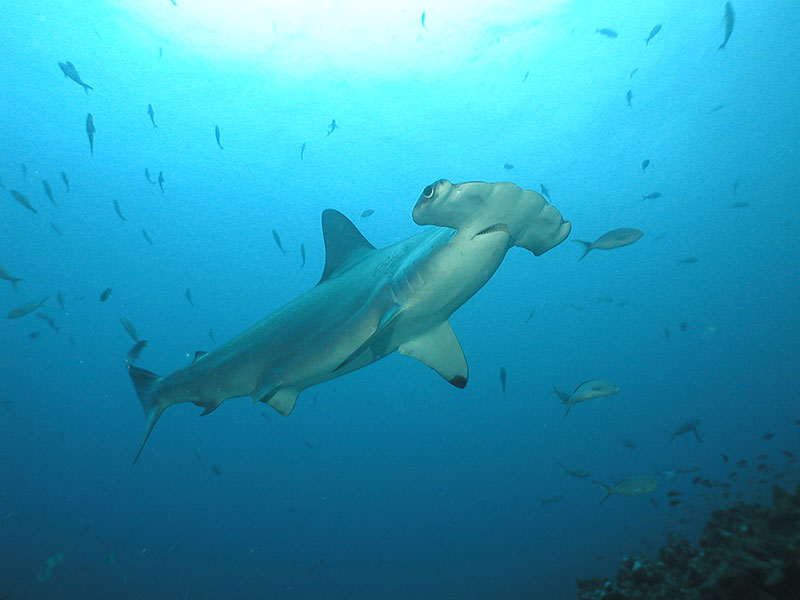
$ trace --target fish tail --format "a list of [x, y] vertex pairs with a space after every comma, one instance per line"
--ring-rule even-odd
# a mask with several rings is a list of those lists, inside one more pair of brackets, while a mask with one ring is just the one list
[[583, 249], [583, 252], [579, 260], [582, 260], [589, 252], [592, 248], [592, 243], [590, 242], [579, 240], [572, 240], [572, 241], [581, 245]]
[[600, 504], [604, 503], [611, 494], [611, 489], [610, 487], [596, 481], [592, 482], [602, 489], [604, 493], [603, 497], [598, 504]]
[[19, 282], [23, 282], [26, 280], [19, 278], [12, 278], [11, 281], [14, 291], [18, 291], [17, 285]]
[[127, 368], [146, 417], [146, 429], [133, 462], [135, 464], [138, 459], [151, 432], [156, 422], [168, 405], [158, 398], [160, 383], [162, 379], [159, 375], [131, 364], [130, 359], [126, 358]]

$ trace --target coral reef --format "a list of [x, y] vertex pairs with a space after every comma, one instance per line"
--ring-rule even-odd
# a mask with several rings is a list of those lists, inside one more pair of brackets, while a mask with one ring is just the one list
[[641, 555], [625, 556], [617, 573], [616, 582], [604, 577], [578, 579], [578, 596], [580, 600], [716, 600], [800, 600], [800, 485], [791, 493], [778, 486], [773, 486], [773, 508], [757, 504], [737, 503], [728, 508], [715, 510], [706, 524], [697, 549], [683, 537], [673, 533], [654, 559]]

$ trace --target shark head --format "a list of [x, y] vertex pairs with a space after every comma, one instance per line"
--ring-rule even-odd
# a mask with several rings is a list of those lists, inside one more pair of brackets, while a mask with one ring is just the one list
[[412, 211], [413, 220], [420, 225], [431, 225], [454, 228], [462, 232], [480, 233], [496, 227], [503, 227], [509, 230], [513, 245], [526, 248], [538, 256], [561, 242], [569, 235], [571, 224], [564, 220], [560, 212], [535, 191], [523, 189], [510, 182], [489, 183], [485, 182], [466, 182], [457, 184], [441, 179], [425, 187]]

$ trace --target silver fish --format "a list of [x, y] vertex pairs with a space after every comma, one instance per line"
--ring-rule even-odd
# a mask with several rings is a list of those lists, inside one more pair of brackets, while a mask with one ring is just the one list
[[647, 494], [653, 492], [658, 486], [658, 481], [652, 477], [646, 476], [633, 476], [618, 482], [613, 486], [608, 486], [598, 482], [593, 482], [604, 491], [604, 495], [600, 502], [602, 504], [611, 495], [616, 495], [628, 497]]
[[46, 194], [48, 198], [53, 205], [57, 207], [58, 205], [55, 200], [53, 194], [51, 187], [46, 180], [42, 180], [43, 187]]
[[567, 467], [563, 465], [559, 465], [564, 475], [569, 475], [576, 478], [587, 478], [590, 474], [589, 472], [583, 469], [572, 469]]
[[68, 61], [64, 63], [58, 61], [58, 64], [65, 76], [66, 77], [74, 81], [83, 87], [86, 94], [88, 94], [88, 90], [93, 89], [93, 88], [84, 82], [82, 80], [77, 70], [71, 62]]
[[70, 193], [70, 184], [68, 176], [65, 171], [61, 171], [61, 177], [66, 189], [66, 193]]
[[660, 25], [655, 25], [651, 30], [649, 35], [645, 41], [646, 45], [648, 45], [651, 40], [661, 31], [662, 27], [662, 25], [658, 24]]
[[282, 245], [280, 237], [278, 233], [274, 228], [272, 231], [273, 237], [277, 246], [281, 252], [285, 255], [286, 253]]
[[14, 277], [10, 275], [3, 265], [0, 265], [0, 278], [8, 281], [11, 283], [14, 290], [17, 291], [17, 284], [20, 282], [24, 282], [25, 280], [20, 278]]
[[154, 128], [158, 127], [154, 119], [154, 112], [153, 108], [151, 104], [148, 104], [148, 108], [147, 113], [150, 118], [152, 124]]
[[220, 136], [220, 129], [218, 125], [216, 125], [215, 128], [215, 135], [216, 141], [219, 147], [219, 148], [224, 150], [223, 146], [221, 145]]
[[149, 245], [154, 245], [154, 244], [149, 234], [146, 230], [147, 229], [142, 229], [142, 235]]
[[88, 112], [86, 124], [86, 129], [90, 145], [90, 151], [93, 156], [93, 148], [94, 136], [96, 129], [94, 123], [93, 115]]
[[185, 293], [184, 295], [191, 306], [194, 306], [194, 304], [191, 291], [189, 288], [186, 288]]
[[133, 340], [135, 342], [140, 342], [135, 328], [133, 324], [128, 319], [124, 317], [120, 317], [120, 321], [122, 325], [126, 331]]
[[632, 244], [638, 240], [643, 236], [643, 232], [634, 228], [620, 228], [608, 232], [597, 238], [594, 242], [590, 242], [579, 240], [572, 241], [583, 246], [583, 253], [579, 260], [583, 259], [591, 250], [595, 249], [608, 250], [617, 248]]
[[643, 173], [645, 172], [647, 168], [650, 164], [650, 160], [648, 159], [646, 159], [642, 161], [641, 168]]
[[603, 379], [591, 379], [580, 384], [568, 398], [564, 399], [563, 394], [557, 390], [556, 391], [566, 408], [565, 417], [569, 414], [571, 407], [578, 403], [584, 402], [591, 399], [607, 397], [615, 394], [619, 392], [620, 388], [613, 383]]
[[14, 319], [22, 317], [26, 315], [35, 311], [44, 305], [45, 303], [50, 297], [46, 297], [39, 302], [30, 302], [19, 306], [13, 309], [8, 313], [7, 318], [10, 319]]
[[613, 39], [617, 38], [618, 36], [617, 32], [609, 28], [600, 28], [595, 31], [596, 35], [598, 33], [606, 37]]
[[679, 426], [670, 433], [670, 443], [676, 437], [692, 432], [693, 432], [698, 442], [704, 442], [697, 429], [701, 422], [701, 419], [693, 419]]
[[724, 17], [725, 23], [725, 34], [723, 42], [718, 48], [718, 50], [724, 50], [732, 34], [735, 22], [735, 14], [731, 2], [726, 2], [725, 7], [725, 13]]
[[122, 214], [121, 207], [118, 201], [119, 200], [115, 200], [114, 199], [113, 204], [115, 211], [122, 221], [127, 221], [128, 219]]
[[10, 190], [12, 197], [21, 205], [27, 209], [35, 214], [39, 212], [32, 206], [32, 205], [25, 195], [15, 190]]

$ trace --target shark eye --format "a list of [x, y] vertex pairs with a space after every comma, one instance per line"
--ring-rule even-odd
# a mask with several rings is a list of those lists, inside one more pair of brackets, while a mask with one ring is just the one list
[[434, 186], [432, 185], [427, 185], [422, 192], [422, 197], [429, 199], [433, 197], [434, 193]]

